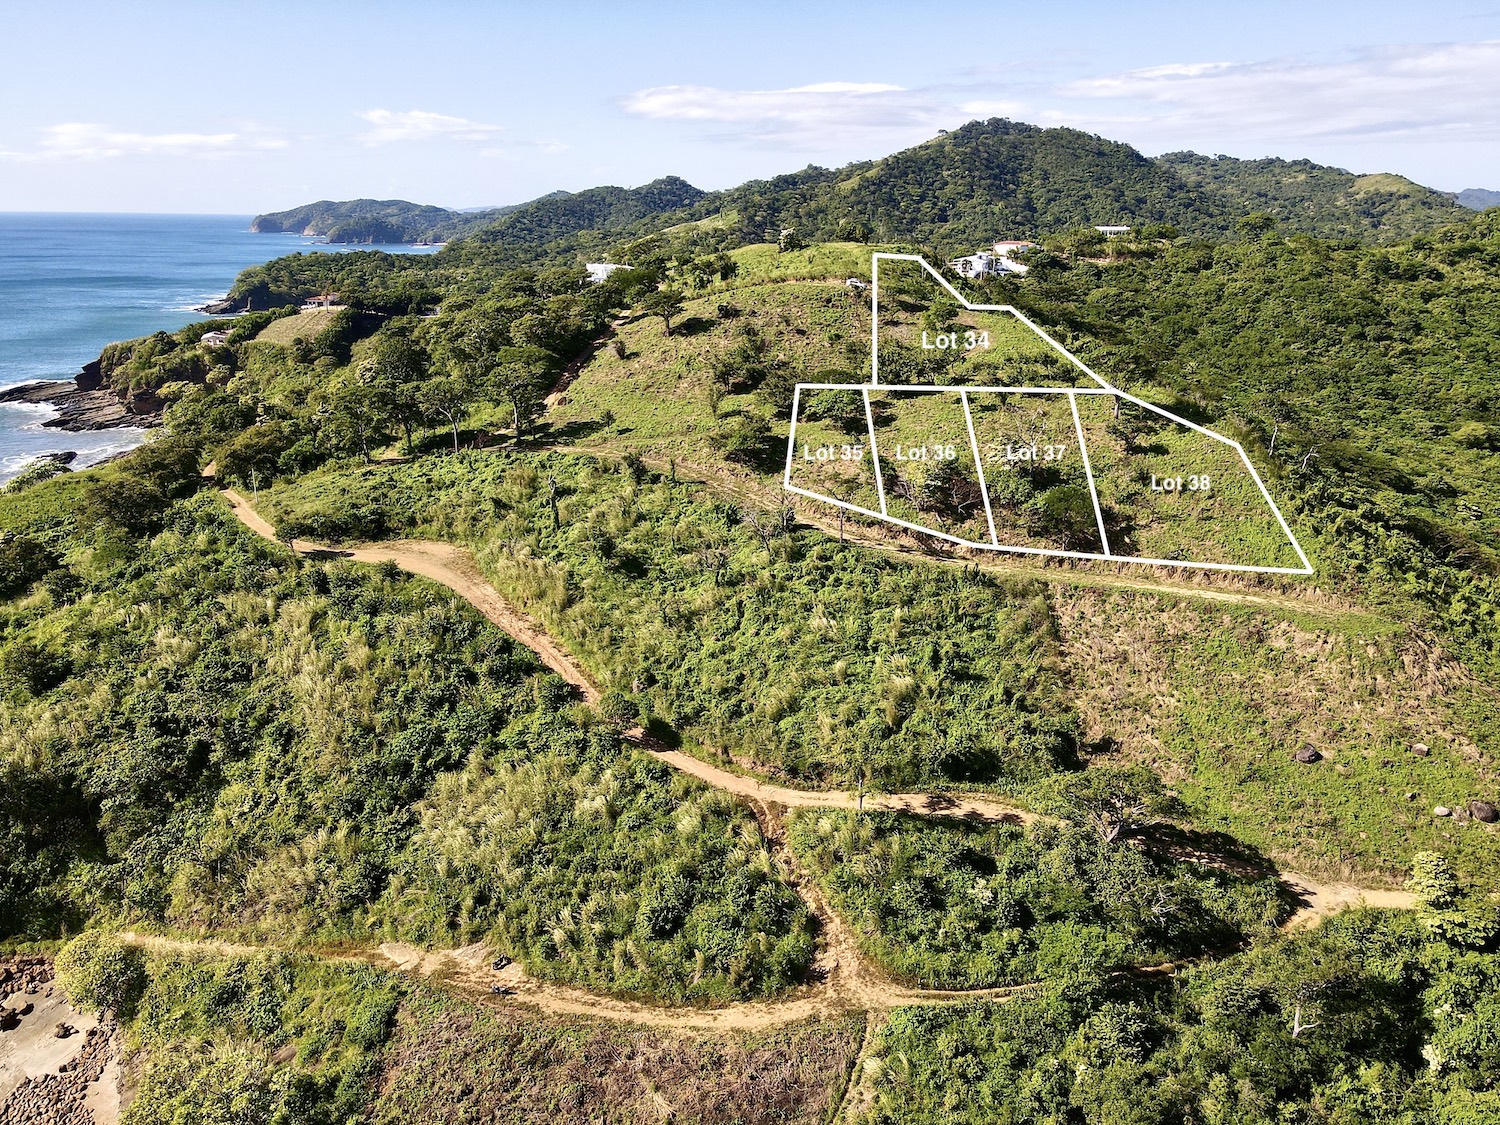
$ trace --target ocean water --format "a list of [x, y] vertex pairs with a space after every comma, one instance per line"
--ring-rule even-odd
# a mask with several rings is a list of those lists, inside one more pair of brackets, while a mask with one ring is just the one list
[[[295, 251], [338, 251], [361, 248], [324, 246], [301, 236], [251, 234], [248, 216], [0, 213], [0, 388], [43, 379], [70, 379], [109, 342], [177, 328], [204, 317], [193, 309], [226, 293], [240, 270]], [[80, 454], [73, 467], [81, 467], [138, 444], [145, 434], [132, 428], [73, 434], [43, 428], [41, 423], [56, 413], [49, 408], [0, 403], [0, 480], [8, 479], [41, 453], [72, 450]], [[412, 252], [430, 252], [430, 248], [398, 248]]]

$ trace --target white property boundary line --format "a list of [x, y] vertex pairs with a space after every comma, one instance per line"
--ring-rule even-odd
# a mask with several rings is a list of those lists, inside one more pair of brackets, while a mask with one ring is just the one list
[[1069, 393], [1068, 398], [1087, 481], [1100, 539], [1102, 552], [1107, 556], [1111, 555], [1105, 524], [1088, 453], [1086, 441], [1077, 405], [1075, 394]]
[[997, 547], [1000, 545], [992, 513], [992, 508], [982, 465], [982, 459], [970, 409], [966, 390], [960, 389], [960, 397], [970, 440], [971, 450], [975, 465], [984, 505], [984, 510], [992, 544]]
[[[1013, 306], [975, 304], [968, 301], [920, 255], [877, 253], [872, 255], [871, 313], [872, 319], [871, 384], [864, 386], [857, 384], [798, 383], [795, 390], [783, 485], [785, 490], [877, 518], [960, 545], [1001, 552], [1111, 562], [1126, 562], [1193, 569], [1307, 576], [1316, 571], [1240, 443], [1114, 387]], [[959, 391], [976, 451], [976, 468], [982, 476], [967, 398], [969, 393], [1069, 394], [1101, 537], [1102, 554], [982, 543], [953, 536], [888, 515], [869, 394], [871, 389], [880, 388], [878, 368], [879, 336], [879, 264], [881, 260], [916, 261], [961, 305], [968, 310], [1006, 313], [1016, 318], [1074, 366], [1099, 384], [1098, 388], [993, 387], [916, 385], [898, 385], [899, 391]], [[1156, 559], [1108, 554], [1108, 543], [1074, 396], [1081, 394], [1110, 394], [1234, 448], [1301, 562], [1302, 568], [1278, 567]], [[881, 511], [877, 512], [792, 485], [791, 476], [801, 390], [861, 390]], [[986, 498], [986, 515], [994, 536], [987, 489], [982, 489]]]

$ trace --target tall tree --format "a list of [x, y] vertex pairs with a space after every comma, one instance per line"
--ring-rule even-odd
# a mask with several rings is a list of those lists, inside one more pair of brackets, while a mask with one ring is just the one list
[[446, 421], [452, 432], [453, 453], [457, 453], [459, 449], [459, 427], [467, 416], [472, 402], [471, 386], [461, 377], [449, 375], [431, 379], [422, 384], [418, 394], [418, 401], [424, 412], [431, 418], [441, 418]]
[[369, 404], [401, 427], [404, 433], [407, 456], [413, 453], [413, 427], [421, 422], [421, 409], [417, 399], [417, 389], [430, 371], [430, 358], [423, 347], [407, 335], [396, 333], [383, 333], [374, 350], [360, 365], [357, 372], [359, 382], [369, 390]]
[[672, 319], [681, 314], [685, 303], [684, 294], [678, 289], [667, 287], [655, 291], [646, 295], [640, 302], [640, 309], [645, 315], [659, 316], [663, 321], [666, 336], [672, 335]]
[[526, 429], [539, 413], [556, 363], [555, 357], [542, 349], [533, 347], [501, 348], [494, 357], [494, 367], [486, 383], [492, 396], [511, 407], [516, 440], [520, 441]]

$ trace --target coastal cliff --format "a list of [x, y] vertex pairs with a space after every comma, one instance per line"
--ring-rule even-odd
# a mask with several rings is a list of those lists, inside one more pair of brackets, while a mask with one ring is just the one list
[[57, 416], [42, 423], [43, 427], [68, 432], [82, 432], [127, 427], [150, 428], [161, 424], [164, 405], [161, 399], [148, 393], [137, 393], [125, 396], [104, 385], [99, 361], [92, 361], [72, 380], [40, 381], [0, 390], [0, 403], [15, 403], [52, 406], [59, 412]]

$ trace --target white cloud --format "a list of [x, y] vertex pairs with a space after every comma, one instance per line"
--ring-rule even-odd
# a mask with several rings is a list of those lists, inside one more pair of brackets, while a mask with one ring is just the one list
[[[940, 84], [906, 87], [888, 83], [828, 81], [780, 90], [734, 90], [688, 84], [641, 89], [620, 99], [625, 111], [635, 116], [699, 127], [705, 140], [813, 151], [825, 158], [910, 144], [971, 119], [1000, 116], [1043, 125], [1068, 125], [1130, 142], [1150, 153], [1179, 148], [1390, 163], [1425, 163], [1417, 149], [1466, 149], [1471, 164], [1500, 133], [1500, 40], [1469, 43], [1402, 44], [1338, 53], [1245, 61], [1192, 59], [1050, 83], [1032, 68], [971, 68]], [[1493, 167], [1492, 156], [1478, 162]]]
[[43, 128], [36, 149], [22, 151], [0, 151], [0, 158], [26, 162], [65, 160], [98, 160], [138, 155], [201, 156], [223, 155], [250, 149], [282, 148], [285, 142], [270, 136], [246, 136], [238, 132], [208, 133], [179, 132], [150, 134], [115, 130], [97, 123], [69, 122]]
[[466, 142], [493, 142], [503, 130], [502, 126], [477, 122], [463, 118], [419, 110], [395, 111], [384, 109], [373, 109], [359, 113], [360, 117], [373, 127], [360, 138], [365, 143], [371, 145], [410, 141], [443, 140]]
[[621, 104], [628, 113], [646, 118], [739, 126], [733, 134], [718, 138], [774, 143], [786, 148], [825, 143], [832, 131], [869, 133], [928, 132], [950, 123], [957, 109], [930, 91], [913, 91], [888, 83], [829, 81], [778, 90], [728, 90], [714, 87], [679, 85], [647, 88], [623, 97]]
[[1120, 112], [1128, 120], [1147, 123], [1158, 136], [1224, 137], [1224, 144], [1244, 138], [1285, 142], [1304, 139], [1371, 140], [1482, 139], [1500, 135], [1500, 40], [1465, 44], [1417, 44], [1372, 48], [1332, 58], [1302, 56], [1250, 62], [1211, 62], [1160, 66], [1069, 82], [1056, 88], [1058, 97], [1087, 105], [1111, 104], [1103, 122]]

